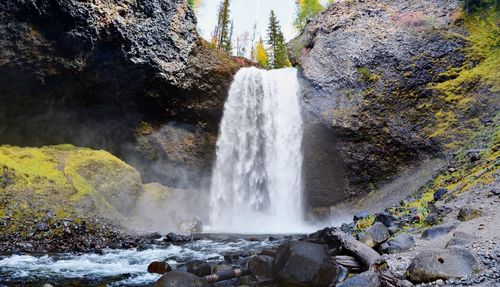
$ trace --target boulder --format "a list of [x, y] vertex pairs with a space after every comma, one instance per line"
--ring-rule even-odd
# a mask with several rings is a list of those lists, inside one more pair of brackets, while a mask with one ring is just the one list
[[153, 286], [158, 287], [177, 287], [181, 286], [192, 287], [210, 287], [209, 283], [205, 280], [190, 273], [172, 271], [162, 276]]
[[220, 263], [212, 267], [212, 273], [216, 273], [224, 271], [233, 270], [233, 267], [230, 266], [225, 264]]
[[399, 226], [395, 225], [388, 227], [388, 230], [391, 235], [393, 235], [399, 232], [402, 229]]
[[454, 246], [466, 246], [472, 244], [477, 239], [475, 236], [462, 232], [455, 232], [453, 236], [448, 243], [447, 243], [445, 248], [450, 248]]
[[380, 282], [376, 273], [372, 271], [367, 271], [352, 277], [338, 285], [336, 286], [339, 287], [378, 287], [380, 286]]
[[448, 190], [444, 188], [439, 188], [433, 195], [434, 202], [435, 201], [437, 201], [441, 199], [444, 195], [448, 193]]
[[395, 216], [388, 212], [384, 212], [377, 214], [377, 215], [374, 220], [374, 222], [379, 222], [383, 224], [387, 227], [390, 227], [394, 225], [397, 225], [397, 219]]
[[199, 260], [195, 260], [187, 263], [186, 262], [187, 272], [188, 272], [200, 277], [206, 276], [211, 274], [211, 266], [207, 263], [203, 261]]
[[184, 236], [177, 234], [173, 233], [169, 233], [165, 236], [164, 241], [169, 242], [175, 243], [179, 243], [188, 241], [188, 238]]
[[182, 222], [178, 227], [178, 232], [182, 233], [183, 234], [188, 234], [199, 233], [203, 232], [203, 224], [200, 220], [194, 219], [190, 221], [188, 221]]
[[161, 274], [162, 275], [171, 271], [172, 271], [172, 269], [170, 265], [165, 261], [155, 261], [151, 263], [150, 263], [147, 269], [148, 272], [151, 273]]
[[229, 262], [233, 262], [239, 259], [240, 258], [240, 254], [236, 252], [228, 252], [223, 255], [224, 259]]
[[450, 249], [436, 250], [429, 250], [419, 253], [413, 260], [407, 270], [407, 278], [414, 283], [422, 283], [435, 281], [439, 279], [445, 280], [453, 278], [460, 278], [472, 275], [474, 272], [479, 270], [479, 262], [471, 252], [464, 248], [454, 247]]
[[280, 246], [274, 259], [273, 264], [273, 272], [274, 276], [282, 286], [297, 287], [317, 287], [328, 286], [333, 282], [337, 281], [340, 273], [340, 269], [338, 265], [332, 261], [325, 246], [307, 242], [291, 241]]
[[400, 234], [398, 235], [392, 239], [380, 245], [380, 250], [382, 253], [391, 254], [403, 252], [408, 250], [415, 246], [415, 241], [413, 237], [411, 235], [407, 234]]
[[474, 219], [481, 216], [482, 214], [483, 213], [479, 210], [472, 207], [466, 206], [467, 207], [462, 207], [459, 211], [457, 218], [461, 221], [466, 221]]
[[257, 255], [259, 256], [254, 256], [250, 258], [248, 262], [248, 266], [250, 274], [258, 278], [258, 279], [263, 278], [272, 278], [273, 274], [272, 275], [273, 262], [274, 258], [270, 256], [262, 255]]
[[377, 222], [374, 224], [364, 232], [360, 235], [359, 241], [360, 241], [371, 247], [374, 247], [387, 240], [390, 236], [389, 232], [386, 226], [380, 222]]
[[444, 235], [447, 234], [457, 227], [456, 226], [456, 225], [452, 223], [447, 223], [435, 226], [428, 229], [423, 232], [421, 238], [430, 240]]
[[436, 213], [430, 213], [425, 219], [425, 223], [432, 226], [433, 225], [435, 225], [439, 223], [440, 219], [439, 215]]

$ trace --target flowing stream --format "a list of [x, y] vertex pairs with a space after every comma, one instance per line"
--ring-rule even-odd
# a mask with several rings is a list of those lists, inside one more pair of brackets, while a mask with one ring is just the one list
[[302, 185], [302, 167], [303, 157], [301, 148], [303, 131], [299, 97], [299, 86], [295, 69], [291, 68], [267, 71], [253, 68], [242, 68], [236, 75], [230, 89], [228, 98], [225, 104], [217, 146], [217, 157], [213, 172], [211, 186], [210, 230], [215, 232], [262, 233], [287, 233], [300, 232], [306, 229], [303, 218]]
[[147, 267], [153, 260], [161, 261], [166, 260], [174, 269], [191, 260], [203, 260], [213, 265], [222, 260], [225, 253], [236, 252], [255, 252], [264, 248], [270, 248], [281, 241], [258, 240], [260, 241], [239, 239], [221, 240], [199, 240], [178, 246], [172, 245], [167, 247], [159, 246], [143, 250], [134, 249], [120, 250], [105, 250], [100, 254], [91, 253], [78, 255], [74, 254], [52, 254], [39, 256], [23, 255], [0, 256], [0, 287], [9, 286], [41, 286], [45, 283], [50, 283], [56, 286], [145, 286], [159, 279], [160, 275], [147, 273]]

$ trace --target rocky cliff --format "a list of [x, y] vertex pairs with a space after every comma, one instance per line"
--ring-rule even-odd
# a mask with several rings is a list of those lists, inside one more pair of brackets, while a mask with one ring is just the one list
[[[184, 0], [162, 1], [157, 0], [51, 1], [27, 1], [16, 0], [0, 2], [0, 75], [0, 142], [26, 146], [63, 143], [106, 149], [129, 161], [142, 170], [146, 178], [178, 182], [180, 174], [189, 173], [199, 174], [198, 166], [205, 166], [214, 150], [209, 134], [216, 131], [229, 84], [239, 66], [223, 53], [213, 50], [197, 36], [195, 15]], [[159, 141], [155, 135], [168, 121], [177, 123], [168, 125], [176, 131], [166, 135], [188, 134], [202, 144], [195, 145], [194, 159], [188, 162], [176, 159], [190, 156], [182, 145], [163, 148], [167, 141]], [[181, 169], [178, 173], [159, 173], [143, 164], [154, 159]], [[144, 142], [155, 143], [155, 146], [144, 146]]]
[[[430, 159], [443, 158], [457, 150], [485, 126], [492, 124], [495, 112], [498, 108], [498, 94], [500, 85], [498, 69], [499, 64], [497, 15], [493, 8], [470, 14], [463, 12], [457, 0], [429, 1], [363, 1], [359, 0], [336, 3], [310, 21], [303, 32], [288, 44], [292, 60], [301, 70], [302, 94], [306, 119], [305, 150], [306, 184], [312, 206], [330, 205], [346, 197], [351, 198], [372, 192], [399, 180], [394, 194], [409, 192], [415, 173], [428, 172], [440, 166], [439, 160], [420, 167]], [[405, 176], [396, 177], [405, 170]]]

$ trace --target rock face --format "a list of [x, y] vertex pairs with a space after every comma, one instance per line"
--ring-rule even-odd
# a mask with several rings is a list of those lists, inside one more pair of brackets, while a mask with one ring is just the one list
[[[401, 0], [393, 1], [357, 0], [336, 3], [310, 21], [303, 32], [288, 44], [291, 60], [302, 69], [300, 74], [305, 117], [305, 154], [335, 154], [329, 160], [337, 159], [335, 163], [314, 165], [314, 157], [305, 157], [305, 180], [310, 203], [314, 206], [333, 205], [342, 197], [354, 197], [368, 193], [395, 179], [395, 174], [402, 170], [410, 170], [426, 159], [454, 149], [492, 118], [494, 107], [492, 100], [494, 92], [481, 82], [459, 82], [469, 88], [457, 88], [452, 91], [444, 89], [455, 85], [445, 73], [455, 67], [463, 67], [466, 56], [462, 48], [474, 44], [465, 37], [464, 19], [459, 17], [458, 0], [434, 1], [430, 0], [411, 2]], [[329, 146], [317, 144], [319, 138], [331, 138]], [[471, 99], [466, 104], [462, 99]], [[343, 194], [343, 185], [348, 193]]]
[[[163, 181], [165, 173], [156, 174], [152, 160], [170, 160], [190, 172], [200, 161], [209, 160], [214, 144], [210, 142], [208, 134], [216, 130], [229, 85], [238, 65], [223, 53], [211, 49], [197, 36], [195, 15], [184, 0], [162, 1], [158, 0], [142, 1], [79, 1], [75, 0], [33, 1], [14, 0], [0, 3], [0, 75], [0, 137], [3, 143], [31, 146], [45, 144], [66, 143], [108, 150], [145, 170], [148, 180]], [[176, 143], [167, 148], [162, 144], [178, 137], [187, 144]], [[165, 122], [178, 122], [167, 131], [160, 129]], [[179, 161], [187, 153], [196, 158], [185, 162]], [[171, 172], [173, 178], [165, 179], [177, 185], [176, 172]], [[137, 139], [150, 135], [147, 139]], [[142, 144], [149, 139], [147, 145]]]
[[319, 287], [328, 286], [333, 282], [337, 280], [340, 273], [339, 267], [331, 259], [325, 247], [322, 245], [306, 242], [293, 241], [280, 246], [275, 257], [273, 264], [273, 273], [280, 283], [280, 286], [297, 287]]
[[474, 272], [478, 270], [479, 264], [477, 260], [471, 252], [463, 248], [454, 247], [450, 250], [428, 251], [424, 251], [417, 255], [408, 268], [407, 272], [407, 276], [413, 283], [431, 282], [439, 279], [446, 280], [452, 278], [460, 278], [471, 275]]

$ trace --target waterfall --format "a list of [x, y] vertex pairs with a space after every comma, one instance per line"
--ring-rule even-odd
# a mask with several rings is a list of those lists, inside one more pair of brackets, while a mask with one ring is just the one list
[[224, 109], [217, 146], [217, 156], [213, 172], [210, 190], [210, 230], [220, 232], [247, 233], [270, 233], [297, 232], [304, 230], [302, 189], [302, 165], [303, 157], [301, 147], [303, 130], [299, 98], [299, 88], [296, 69], [291, 68], [267, 71], [254, 68], [243, 68], [235, 76]]

